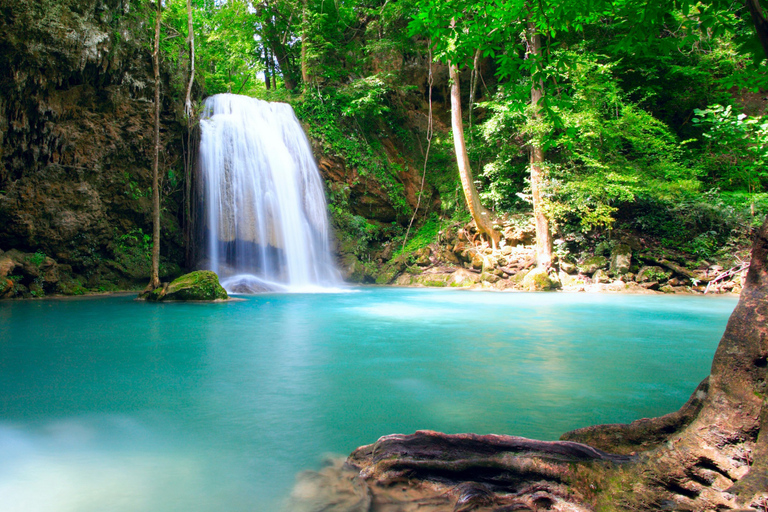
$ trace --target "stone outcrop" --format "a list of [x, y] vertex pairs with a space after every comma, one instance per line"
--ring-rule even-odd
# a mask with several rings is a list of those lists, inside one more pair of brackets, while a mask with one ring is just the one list
[[220, 284], [217, 275], [211, 271], [195, 271], [184, 275], [174, 280], [170, 283], [165, 283], [160, 287], [148, 293], [139, 296], [151, 302], [194, 301], [216, 301], [229, 299], [227, 293]]
[[[20, 2], [3, 2], [0, 14], [0, 124], [0, 249], [44, 254], [57, 261], [64, 270], [92, 290], [107, 286], [130, 286], [141, 266], [119, 261], [132, 233], [151, 233], [150, 207], [153, 82], [147, 31], [140, 27], [139, 3], [122, 0], [27, 0]], [[162, 220], [164, 268], [173, 274], [183, 262], [182, 237], [176, 214], [178, 201], [167, 178], [163, 194], [167, 199]], [[180, 155], [182, 129], [168, 102], [163, 111], [164, 170], [176, 166]], [[169, 91], [170, 74], [164, 73], [164, 91]]]

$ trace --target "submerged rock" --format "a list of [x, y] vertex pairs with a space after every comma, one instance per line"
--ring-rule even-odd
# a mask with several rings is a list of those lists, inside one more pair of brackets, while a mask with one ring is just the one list
[[218, 277], [213, 271], [195, 271], [182, 276], [169, 283], [162, 286], [145, 295], [146, 300], [154, 302], [164, 301], [205, 301], [224, 300], [228, 299], [227, 293], [219, 283]]

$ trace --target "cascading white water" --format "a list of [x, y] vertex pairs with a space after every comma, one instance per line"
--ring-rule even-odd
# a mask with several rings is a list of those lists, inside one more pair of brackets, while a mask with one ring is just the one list
[[222, 285], [230, 292], [251, 292], [280, 289], [291, 291], [302, 291], [339, 285], [339, 279], [331, 258], [329, 244], [329, 229], [322, 183], [307, 139], [290, 105], [281, 103], [271, 103], [235, 94], [219, 94], [206, 98], [201, 119], [200, 167], [203, 179], [206, 217], [207, 266], [221, 276]]

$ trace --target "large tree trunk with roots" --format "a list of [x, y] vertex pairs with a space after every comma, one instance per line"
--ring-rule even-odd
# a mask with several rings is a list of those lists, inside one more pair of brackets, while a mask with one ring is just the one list
[[487, 237], [494, 249], [498, 246], [500, 235], [493, 227], [490, 213], [481, 205], [472, 174], [466, 147], [463, 128], [458, 67], [454, 64], [449, 62], [449, 71], [451, 83], [451, 114], [453, 137], [458, 167], [466, 202], [471, 215], [476, 224], [479, 233]]
[[768, 288], [768, 217], [754, 239], [750, 269], [738, 304], [729, 321], [715, 355], [710, 376], [696, 388], [690, 400], [678, 411], [659, 418], [638, 420], [630, 424], [589, 427], [565, 434], [559, 442], [543, 442], [508, 436], [449, 435], [428, 431], [382, 437], [374, 444], [358, 448], [345, 462], [301, 475], [291, 499], [291, 510], [430, 512], [445, 511], [503, 511], [675, 510], [698, 511], [740, 510], [763, 511], [768, 509]]
[[162, 13], [162, 0], [156, 0], [156, 13], [155, 36], [153, 55], [153, 63], [155, 84], [154, 111], [154, 144], [152, 194], [153, 242], [151, 260], [151, 275], [147, 290], [152, 290], [160, 286], [159, 275], [160, 224], [159, 172], [160, 132], [160, 83], [159, 60], [160, 33]]
[[768, 505], [768, 305], [768, 217], [755, 237], [749, 271], [739, 302], [730, 318], [713, 360], [710, 376], [699, 387], [683, 409], [665, 417], [637, 421], [627, 425], [611, 425], [591, 427], [566, 434], [563, 439], [583, 442], [602, 449], [619, 452], [656, 447], [645, 453], [643, 461], [637, 464], [626, 474], [631, 475], [636, 485], [618, 492], [616, 497], [631, 506], [641, 509], [652, 509], [670, 502], [682, 510], [715, 510], [737, 508], [764, 510]]
[[[542, 191], [544, 187], [545, 176], [544, 163], [544, 151], [535, 139], [530, 146], [530, 177], [536, 234], [537, 264], [540, 268], [548, 269], [551, 265], [552, 259], [552, 245], [549, 221], [543, 209]], [[533, 79], [531, 87], [531, 100], [534, 119], [538, 120], [540, 116], [538, 103], [544, 97], [544, 85], [540, 79]], [[528, 43], [530, 51], [537, 60], [541, 58], [541, 38], [534, 25], [529, 23], [528, 32]]]

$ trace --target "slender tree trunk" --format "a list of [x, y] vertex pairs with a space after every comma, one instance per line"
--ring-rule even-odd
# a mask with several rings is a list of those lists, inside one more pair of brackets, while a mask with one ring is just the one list
[[153, 63], [155, 83], [154, 114], [154, 145], [153, 168], [152, 195], [153, 239], [151, 266], [151, 276], [147, 289], [151, 290], [156, 288], [160, 285], [159, 276], [160, 223], [159, 164], [160, 140], [160, 87], [159, 54], [162, 7], [161, 0], [156, 0], [156, 10], [155, 41], [153, 55]]
[[265, 78], [265, 86], [267, 90], [271, 90], [270, 62], [271, 58], [270, 53], [267, 46], [265, 44], [264, 48], [264, 52], [265, 72], [264, 70]]
[[309, 31], [307, 26], [308, 20], [307, 10], [308, 12], [307, 0], [303, 0], [302, 17], [302, 26], [301, 49], [301, 70], [303, 91], [306, 92], [309, 85], [309, 75], [307, 59], [308, 36]]
[[455, 64], [449, 62], [449, 69], [451, 84], [451, 114], [453, 137], [457, 161], [463, 189], [468, 208], [477, 226], [478, 231], [489, 239], [494, 250], [497, 246], [501, 236], [493, 227], [489, 212], [480, 204], [478, 193], [475, 187], [465, 143], [463, 127], [458, 68]]
[[[473, 61], [473, 68], [470, 82], [469, 105], [469, 118], [470, 134], [472, 129], [473, 123], [472, 124], [473, 119], [474, 105], [476, 99], [479, 80], [479, 68], [478, 70], [480, 59], [480, 48], [476, 49]], [[472, 140], [470, 137], [470, 145], [472, 145]]]
[[193, 21], [192, 9], [191, 4], [191, 0], [187, 0], [188, 30], [188, 38], [190, 61], [190, 65], [189, 80], [186, 93], [185, 106], [185, 115], [189, 118], [192, 113], [191, 94], [194, 80], [195, 70], [195, 47]]
[[186, 256], [187, 264], [191, 264], [191, 241], [192, 237], [191, 228], [191, 168], [192, 160], [191, 156], [192, 152], [191, 143], [191, 125], [192, 107], [191, 96], [195, 73], [195, 50], [193, 17], [192, 13], [191, 0], [187, 0], [188, 30], [188, 38], [190, 61], [189, 80], [186, 93], [185, 108], [185, 113], [187, 120], [187, 153], [185, 159], [185, 175], [184, 179], [185, 185], [184, 193], [185, 215], [185, 236]]
[[[542, 191], [545, 179], [544, 162], [544, 151], [535, 139], [531, 142], [530, 163], [530, 177], [536, 234], [537, 256], [537, 266], [547, 269], [551, 266], [552, 258], [552, 243], [549, 222], [543, 210]], [[531, 99], [533, 110], [534, 119], [540, 118], [538, 103], [544, 95], [544, 85], [540, 79], [533, 79], [531, 87]], [[541, 57], [541, 39], [533, 24], [529, 22], [528, 31], [529, 45], [530, 51], [537, 60]]]

